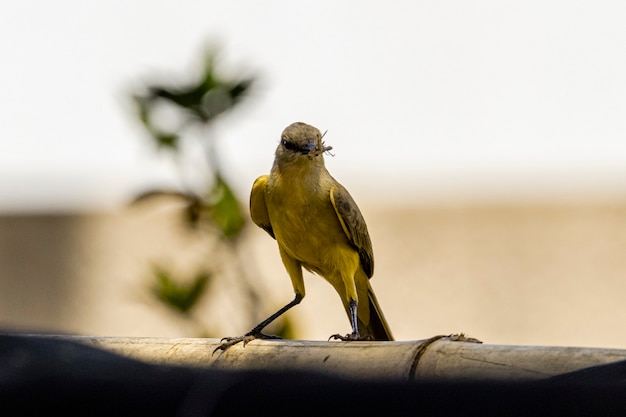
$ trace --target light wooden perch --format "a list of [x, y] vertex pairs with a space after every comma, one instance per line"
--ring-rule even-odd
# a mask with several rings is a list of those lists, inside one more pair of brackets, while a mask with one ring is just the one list
[[43, 336], [36, 337], [51, 337], [78, 342], [151, 363], [233, 370], [259, 370], [284, 371], [303, 370], [350, 378], [371, 378], [381, 381], [442, 380], [537, 380], [593, 366], [626, 360], [626, 350], [594, 348], [493, 345], [459, 341], [454, 337], [437, 336], [427, 340], [391, 342], [332, 342], [283, 340], [273, 341], [255, 340], [245, 346], [237, 345], [224, 352], [220, 351], [213, 353], [220, 341], [216, 339], [183, 338], [179, 339], [128, 337]]

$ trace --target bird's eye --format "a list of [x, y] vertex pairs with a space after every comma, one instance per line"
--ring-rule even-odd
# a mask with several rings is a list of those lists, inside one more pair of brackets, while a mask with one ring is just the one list
[[286, 149], [293, 151], [298, 151], [299, 148], [298, 147], [296, 144], [285, 139], [283, 139], [282, 138], [281, 143]]

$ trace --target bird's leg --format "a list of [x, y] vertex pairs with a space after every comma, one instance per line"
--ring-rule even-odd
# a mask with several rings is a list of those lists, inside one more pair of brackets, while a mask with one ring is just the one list
[[234, 345], [243, 342], [244, 347], [249, 342], [255, 339], [280, 339], [280, 336], [268, 335], [261, 332], [268, 325], [291, 308], [300, 303], [303, 298], [301, 294], [296, 293], [295, 298], [289, 303], [254, 327], [251, 331], [242, 336], [236, 337], [226, 337], [221, 340], [221, 344], [212, 352], [214, 353], [219, 350], [224, 351]]
[[360, 340], [360, 337], [358, 329], [357, 312], [357, 307], [358, 305], [356, 300], [350, 300], [349, 307], [351, 326], [352, 324], [352, 333], [344, 336], [337, 334], [331, 335], [329, 339], [339, 340], [346, 341], [351, 341]]

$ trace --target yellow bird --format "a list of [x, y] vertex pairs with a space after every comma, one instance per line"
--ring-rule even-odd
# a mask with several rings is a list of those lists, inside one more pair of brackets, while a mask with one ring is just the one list
[[263, 328], [285, 312], [302, 301], [305, 291], [302, 268], [322, 276], [332, 285], [339, 295], [350, 320], [352, 332], [344, 336], [335, 333], [330, 338], [344, 340], [393, 340], [391, 332], [369, 282], [374, 270], [374, 260], [371, 242], [365, 221], [358, 207], [346, 189], [330, 175], [325, 166], [323, 154], [332, 149], [321, 140], [323, 136], [317, 128], [297, 121], [283, 130], [270, 174], [261, 176], [253, 183], [250, 199], [251, 219], [277, 241], [280, 255], [291, 280], [296, 297], [281, 309], [256, 326], [244, 336], [223, 339], [221, 345], [215, 350], [224, 350], [240, 342], [246, 343], [257, 338], [277, 338], [262, 333]]

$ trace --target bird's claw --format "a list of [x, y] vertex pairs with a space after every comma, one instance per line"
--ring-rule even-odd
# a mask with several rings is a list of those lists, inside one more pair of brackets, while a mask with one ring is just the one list
[[263, 340], [272, 339], [281, 339], [279, 336], [267, 335], [261, 332], [250, 332], [245, 335], [236, 337], [225, 337], [220, 340], [220, 345], [214, 349], [213, 354], [215, 354], [218, 350], [225, 351], [229, 348], [239, 343], [243, 343], [243, 347], [253, 340], [258, 339], [265, 339]]
[[247, 335], [236, 337], [225, 337], [220, 340], [220, 345], [214, 349], [213, 354], [220, 350], [224, 351], [233, 346], [239, 343], [243, 343], [244, 348], [247, 343], [257, 338], [253, 335]]
[[356, 341], [361, 340], [360, 336], [358, 332], [354, 332], [343, 336], [339, 334], [334, 334], [330, 336], [328, 340], [330, 341], [332, 338], [332, 340], [351, 341]]
[[446, 337], [448, 337], [450, 341], [456, 341], [472, 343], [476, 343], [480, 344], [484, 343], [481, 340], [471, 337], [468, 336], [463, 333], [460, 333], [456, 334], [451, 334]]

